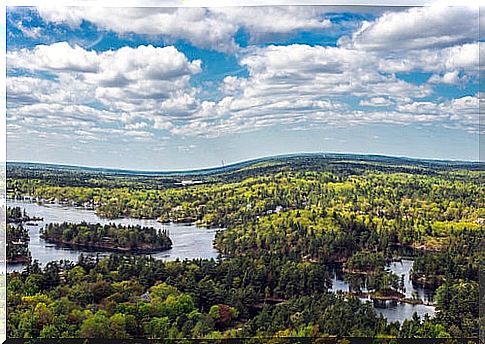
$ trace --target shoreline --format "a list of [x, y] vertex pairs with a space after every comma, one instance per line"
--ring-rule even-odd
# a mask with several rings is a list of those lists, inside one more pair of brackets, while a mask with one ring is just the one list
[[15, 265], [20, 265], [27, 264], [31, 261], [31, 257], [25, 256], [19, 256], [12, 259], [6, 259], [6, 264]]
[[382, 302], [386, 303], [389, 302], [393, 302], [407, 304], [414, 306], [416, 305], [420, 305], [432, 307], [436, 307], [435, 303], [430, 302], [426, 302], [421, 299], [416, 299], [408, 298], [404, 296], [403, 297], [395, 296], [388, 296], [376, 295], [375, 292], [344, 292], [344, 295], [348, 295], [357, 297], [360, 299], [366, 299], [370, 300], [374, 302]]
[[[97, 213], [95, 206], [89, 206], [89, 207], [73, 203], [68, 201], [64, 202], [58, 201], [50, 201], [45, 199], [37, 198], [30, 196], [25, 196], [25, 198], [16, 198], [6, 197], [7, 205], [9, 201], [13, 202], [31, 204], [47, 207], [50, 205], [56, 206], [62, 208], [68, 208], [85, 211], [92, 211], [95, 215], [101, 219], [109, 221], [121, 220], [125, 219], [130, 220], [155, 221], [163, 225], [172, 224], [184, 226], [194, 226], [201, 229], [214, 230], [224, 230], [224, 227], [206, 225], [198, 223], [198, 220], [190, 221], [183, 219], [179, 221], [174, 221], [174, 219], [166, 220], [162, 220], [161, 218], [135, 217], [127, 216], [111, 217], [107, 217]], [[34, 221], [44, 221], [44, 218], [39, 218]]]
[[100, 250], [111, 252], [123, 253], [142, 254], [153, 254], [163, 252], [172, 249], [172, 245], [167, 248], [138, 248], [134, 249], [130, 248], [116, 247], [97, 244], [92, 244], [74, 243], [66, 241], [46, 238], [45, 237], [41, 237], [45, 242], [54, 244], [61, 247], [66, 247], [74, 249], [78, 249], [82, 251], [83, 248], [90, 252], [97, 252]]

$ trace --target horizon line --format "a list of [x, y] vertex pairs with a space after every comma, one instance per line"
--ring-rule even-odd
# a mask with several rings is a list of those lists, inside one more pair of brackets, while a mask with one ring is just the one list
[[300, 152], [296, 153], [288, 153], [272, 155], [268, 155], [232, 162], [224, 165], [185, 169], [160, 170], [148, 169], [142, 170], [127, 168], [102, 166], [84, 165], [80, 165], [65, 163], [34, 161], [6, 160], [5, 165], [12, 164], [30, 164], [58, 166], [65, 168], [72, 168], [96, 170], [101, 170], [136, 173], [148, 173], [152, 174], [157, 173], [169, 174], [184, 173], [203, 171], [222, 170], [236, 167], [237, 165], [254, 163], [267, 160], [288, 157], [292, 157], [316, 155], [329, 155], [335, 157], [342, 156], [376, 157], [397, 159], [426, 162], [433, 162], [440, 163], [447, 162], [454, 163], [477, 164], [485, 163], [479, 160], [440, 159], [432, 158], [422, 158], [399, 155], [393, 155], [370, 153], [358, 153], [324, 152]]

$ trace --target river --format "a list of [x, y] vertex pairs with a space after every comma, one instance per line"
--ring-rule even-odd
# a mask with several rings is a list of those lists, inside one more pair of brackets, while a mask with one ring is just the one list
[[[209, 229], [197, 227], [192, 224], [178, 224], [172, 223], [162, 224], [154, 220], [148, 220], [125, 218], [112, 220], [99, 217], [91, 210], [52, 204], [39, 205], [34, 203], [8, 200], [7, 204], [11, 207], [18, 206], [25, 209], [28, 215], [32, 217], [41, 217], [45, 221], [37, 221], [34, 225], [24, 224], [29, 231], [30, 237], [29, 247], [33, 260], [38, 260], [40, 264], [44, 265], [51, 261], [58, 260], [67, 260], [76, 261], [81, 253], [85, 255], [107, 255], [111, 252], [88, 252], [75, 249], [65, 248], [45, 242], [39, 235], [39, 230], [47, 223], [58, 223], [67, 222], [78, 223], [83, 221], [102, 224], [113, 223], [127, 225], [139, 225], [167, 229], [173, 242], [173, 247], [169, 250], [150, 255], [158, 259], [167, 260], [203, 258], [204, 259], [217, 258], [218, 252], [213, 246], [213, 242], [217, 229]], [[390, 321], [401, 321], [412, 318], [414, 311], [422, 318], [426, 313], [433, 318], [435, 311], [434, 306], [423, 304], [415, 305], [388, 301], [390, 302], [374, 302], [374, 308]], [[400, 262], [393, 262], [387, 268], [399, 276], [404, 275], [405, 279], [406, 297], [411, 297], [414, 293], [426, 303], [432, 300], [432, 292], [423, 288], [414, 288], [409, 277], [413, 262], [411, 259], [404, 259]], [[332, 292], [349, 291], [349, 283], [345, 281], [342, 274], [334, 270]], [[24, 265], [17, 264], [6, 267], [8, 272], [23, 270]], [[362, 298], [363, 301], [372, 302], [370, 299]]]

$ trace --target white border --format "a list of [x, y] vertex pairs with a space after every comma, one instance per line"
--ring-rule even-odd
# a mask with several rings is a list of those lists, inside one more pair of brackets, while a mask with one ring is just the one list
[[[485, 7], [485, 0], [385, 0], [362, 0], [358, 1], [346, 0], [333, 1], [327, 0], [157, 0], [137, 0], [127, 1], [121, 4], [115, 0], [82, 1], [66, 0], [7, 0], [2, 7], [3, 11], [0, 15], [0, 46], [2, 53], [2, 57], [0, 61], [0, 84], [2, 88], [0, 93], [0, 177], [7, 177], [1, 173], [2, 168], [6, 174], [5, 163], [7, 158], [6, 115], [6, 7], [23, 6], [68, 6], [103, 7], [208, 7], [243, 6], [264, 6], [287, 5], [321, 5], [344, 6], [460, 6]], [[0, 321], [0, 343], [6, 339], [6, 276], [0, 273], [0, 304], [5, 307]], [[5, 229], [5, 220], [0, 217], [0, 231], [5, 235], [1, 228]], [[5, 202], [0, 202], [1, 212], [5, 210]], [[3, 244], [3, 257], [5, 257], [5, 251], [4, 240], [0, 239]], [[4, 188], [0, 193], [0, 201], [5, 193]], [[0, 180], [0, 189], [2, 184]]]

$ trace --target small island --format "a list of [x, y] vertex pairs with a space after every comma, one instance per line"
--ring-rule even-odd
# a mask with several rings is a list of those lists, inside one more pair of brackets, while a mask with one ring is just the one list
[[24, 228], [21, 224], [13, 225], [7, 224], [6, 258], [7, 264], [24, 264], [30, 262], [31, 258], [31, 254], [28, 245], [30, 239], [29, 235], [28, 230]]
[[30, 217], [25, 210], [19, 207], [7, 207], [6, 212], [6, 220], [7, 224], [6, 229], [6, 258], [7, 264], [25, 264], [31, 262], [31, 254], [29, 248], [30, 237], [27, 229], [23, 227], [24, 222], [31, 221], [38, 221], [43, 219], [34, 217]]
[[52, 223], [45, 226], [41, 231], [41, 238], [48, 242], [71, 247], [90, 250], [95, 250], [99, 249], [118, 252], [127, 252], [148, 254], [167, 250], [172, 247], [172, 242], [166, 230], [158, 230], [152, 227], [131, 226], [127, 226], [112, 224], [93, 224], [84, 222], [78, 223], [65, 223], [57, 224]]
[[[355, 290], [350, 293], [359, 296], [366, 296], [375, 301], [381, 302], [392, 301], [413, 304], [423, 304], [422, 300], [416, 297], [410, 298], [406, 298], [405, 291], [405, 284], [404, 275], [398, 276], [391, 272], [386, 270], [386, 266], [392, 259], [386, 256], [381, 252], [374, 252], [363, 250], [355, 253], [344, 263], [342, 271], [347, 274], [347, 278]], [[361, 291], [362, 286], [366, 288], [366, 292]]]
[[384, 269], [386, 264], [388, 261], [382, 252], [372, 252], [364, 250], [355, 253], [345, 262], [343, 268], [343, 272], [348, 273], [354, 274], [369, 275], [374, 274], [378, 271]]
[[15, 224], [27, 222], [42, 221], [43, 219], [39, 217], [31, 217], [26, 213], [25, 209], [23, 209], [19, 207], [7, 207], [6, 211], [6, 215], [7, 223], [15, 223]]

